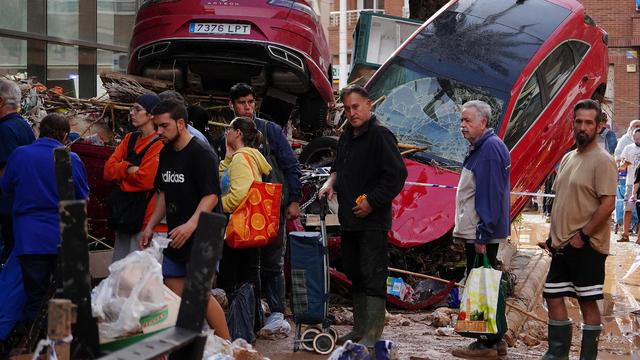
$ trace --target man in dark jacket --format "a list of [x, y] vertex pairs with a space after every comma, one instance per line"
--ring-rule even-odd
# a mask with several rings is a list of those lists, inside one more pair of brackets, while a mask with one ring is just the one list
[[[453, 231], [454, 241], [465, 243], [468, 275], [473, 267], [476, 254], [486, 253], [492, 267], [496, 268], [496, 260], [499, 243], [504, 242], [510, 234], [510, 155], [506, 146], [493, 130], [487, 128], [487, 123], [491, 118], [491, 108], [487, 103], [475, 100], [463, 104], [460, 127], [463, 137], [470, 143], [469, 152], [463, 164], [456, 195], [456, 203], [455, 226]], [[465, 358], [495, 358], [506, 355], [506, 342], [501, 339], [497, 341], [479, 340], [467, 346], [454, 349], [453, 355]]]
[[371, 348], [380, 337], [384, 326], [387, 270], [387, 235], [392, 223], [392, 201], [402, 190], [407, 174], [406, 167], [398, 149], [396, 137], [371, 113], [371, 102], [365, 89], [354, 84], [342, 89], [341, 96], [348, 122], [339, 141], [336, 158], [329, 179], [319, 192], [319, 196], [326, 194], [331, 198], [335, 190], [338, 194], [339, 216], [341, 227], [341, 244], [343, 264], [346, 273], [352, 282], [352, 294], [354, 306], [354, 325], [352, 331], [341, 337], [339, 341], [353, 340]]
[[[272, 167], [277, 166], [284, 176], [283, 191], [286, 195], [286, 200], [282, 204], [278, 240], [261, 248], [260, 269], [262, 282], [265, 286], [265, 292], [271, 315], [267, 320], [265, 325], [282, 318], [285, 308], [285, 293], [284, 260], [286, 248], [286, 237], [285, 220], [293, 220], [298, 218], [300, 213], [299, 204], [301, 198], [302, 184], [300, 180], [301, 172], [299, 163], [289, 143], [280, 126], [274, 123], [255, 116], [256, 94], [252, 87], [244, 83], [238, 83], [231, 88], [229, 105], [236, 116], [246, 117], [254, 121], [257, 128], [263, 135], [263, 144], [259, 148], [260, 152], [270, 161], [265, 145], [267, 145], [277, 164], [271, 163]], [[224, 159], [226, 154], [225, 142], [223, 137], [215, 147], [220, 159]]]

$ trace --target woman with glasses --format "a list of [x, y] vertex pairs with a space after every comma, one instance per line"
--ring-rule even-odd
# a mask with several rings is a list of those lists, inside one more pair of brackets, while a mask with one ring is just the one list
[[[131, 122], [137, 131], [127, 134], [106, 163], [104, 169], [104, 178], [119, 187], [121, 191], [126, 193], [145, 192], [148, 200], [141, 227], [133, 229], [127, 228], [123, 225], [115, 229], [116, 234], [113, 261], [120, 260], [133, 251], [138, 250], [138, 240], [140, 233], [145, 227], [153, 211], [155, 204], [154, 186], [153, 185], [159, 161], [159, 153], [163, 146], [162, 142], [157, 137], [152, 119], [151, 111], [161, 100], [156, 94], [146, 94], [138, 97], [129, 111]], [[162, 224], [155, 228], [155, 232], [167, 232], [166, 224]], [[133, 140], [134, 144], [130, 144]]]
[[[262, 143], [262, 135], [250, 119], [243, 117], [236, 117], [231, 123], [226, 132], [226, 156], [219, 166], [219, 170], [221, 189], [221, 199], [223, 211], [229, 214], [233, 213], [247, 195], [253, 181], [262, 182], [262, 176], [270, 173], [271, 167], [257, 148]], [[230, 295], [246, 283], [250, 283], [254, 288], [255, 299], [260, 299], [259, 272], [259, 248], [249, 248], [237, 249], [231, 248], [225, 241], [217, 285]], [[260, 313], [256, 312], [256, 318], [254, 322], [254, 331], [260, 330], [263, 320], [258, 317]], [[235, 329], [229, 328], [232, 335], [240, 333]], [[255, 308], [261, 303], [250, 304]], [[250, 342], [254, 339], [244, 339]]]

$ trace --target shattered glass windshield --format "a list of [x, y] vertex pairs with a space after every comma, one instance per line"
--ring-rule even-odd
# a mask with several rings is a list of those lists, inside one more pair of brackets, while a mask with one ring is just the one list
[[393, 63], [389, 68], [384, 81], [379, 82], [372, 89], [373, 99], [382, 98], [373, 111], [377, 116], [396, 136], [399, 143], [414, 145], [425, 149], [411, 154], [424, 162], [435, 161], [440, 166], [455, 171], [460, 171], [469, 144], [463, 137], [460, 131], [460, 117], [462, 105], [469, 100], [483, 100], [492, 107], [492, 118], [487, 127], [494, 127], [498, 124], [504, 102], [490, 94], [468, 86], [463, 83], [424, 72], [419, 73]]

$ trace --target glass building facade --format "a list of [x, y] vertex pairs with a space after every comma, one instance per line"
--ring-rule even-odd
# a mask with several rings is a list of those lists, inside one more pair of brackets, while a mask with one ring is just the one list
[[61, 86], [66, 94], [76, 97], [86, 98], [93, 97], [101, 92], [99, 74], [104, 71], [125, 72], [128, 60], [127, 51], [134, 25], [136, 12], [142, 0], [0, 0], [0, 8], [4, 12], [0, 18], [0, 75], [25, 72], [47, 86]]

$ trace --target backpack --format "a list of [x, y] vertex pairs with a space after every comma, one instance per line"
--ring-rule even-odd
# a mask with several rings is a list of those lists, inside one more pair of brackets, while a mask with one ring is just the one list
[[[154, 190], [133, 192], [123, 192], [119, 185], [114, 185], [107, 199], [107, 225], [114, 230], [126, 233], [136, 233], [140, 231], [142, 227], [146, 210], [149, 203], [154, 194]], [[159, 138], [155, 137], [150, 142], [140, 153], [135, 153], [135, 145], [142, 132], [136, 131], [131, 134], [127, 149], [127, 154], [125, 160], [129, 162], [135, 166], [139, 166], [146, 152]]]

